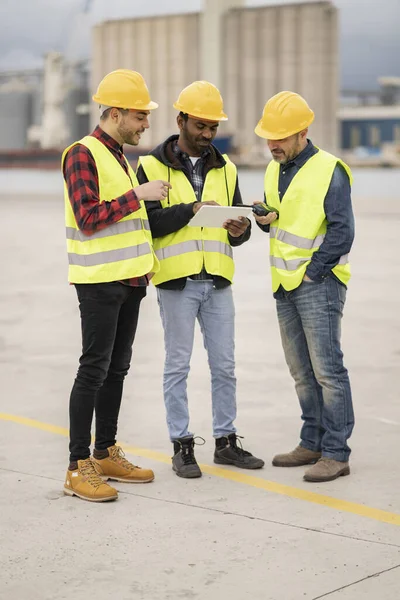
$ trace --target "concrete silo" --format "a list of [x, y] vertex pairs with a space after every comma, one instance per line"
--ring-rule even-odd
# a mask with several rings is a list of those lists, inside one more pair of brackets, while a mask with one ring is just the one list
[[242, 155], [256, 154], [264, 144], [254, 133], [254, 128], [260, 117], [265, 103], [272, 95], [284, 90], [294, 91], [304, 96], [315, 113], [315, 121], [310, 129], [310, 135], [315, 143], [331, 151], [335, 151], [338, 139], [337, 117], [338, 87], [338, 48], [337, 11], [330, 1], [323, 1], [248, 8], [234, 9], [227, 12], [223, 20], [223, 45], [224, 49], [222, 74], [223, 82], [222, 88], [236, 146]]
[[[207, 79], [219, 87], [222, 91], [229, 120], [220, 127], [220, 134], [231, 136], [243, 163], [265, 163], [264, 144], [253, 132], [261, 115], [263, 107], [269, 97], [282, 90], [290, 90], [302, 94], [315, 112], [316, 118], [309, 133], [314, 142], [328, 150], [335, 151], [338, 138], [337, 114], [338, 91], [338, 44], [337, 11], [332, 3], [327, 0], [268, 5], [251, 8], [244, 6], [244, 0], [204, 0], [202, 13], [109, 21], [95, 27], [93, 38], [91, 91], [95, 90], [102, 77], [108, 72], [117, 68], [128, 68], [142, 72], [147, 82], [152, 96], [161, 106], [151, 117], [151, 127], [143, 139], [143, 146], [151, 147], [176, 130], [176, 113], [171, 106], [181, 89], [196, 79]], [[92, 105], [92, 125], [99, 116], [96, 107]]]
[[[171, 107], [182, 88], [200, 77], [200, 55], [198, 50], [200, 43], [200, 14], [189, 14], [111, 21], [100, 24], [93, 29], [91, 92], [95, 91], [99, 82], [106, 73], [118, 68], [127, 68], [138, 71], [145, 77], [153, 99], [159, 103], [159, 107], [151, 116], [151, 128], [146, 133], [143, 139], [143, 145], [151, 147], [176, 130], [176, 111]], [[92, 125], [98, 121], [98, 113], [97, 106], [92, 105]]]
[[17, 150], [24, 149], [26, 146], [28, 128], [31, 122], [32, 100], [32, 90], [27, 84], [18, 79], [12, 79], [0, 86], [0, 150]]

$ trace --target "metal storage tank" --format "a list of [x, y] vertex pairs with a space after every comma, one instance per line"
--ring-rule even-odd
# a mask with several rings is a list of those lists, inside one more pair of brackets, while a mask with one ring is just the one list
[[65, 116], [68, 129], [68, 139], [66, 143], [67, 145], [77, 140], [90, 133], [89, 115], [81, 111], [80, 107], [87, 105], [88, 101], [88, 94], [86, 89], [79, 87], [73, 87], [67, 91], [64, 105], [65, 111]]
[[42, 118], [43, 106], [43, 77], [38, 77], [35, 85], [32, 90], [32, 98], [31, 125], [40, 126]]
[[223, 21], [223, 30], [225, 53], [223, 59], [223, 90], [235, 144], [246, 157], [258, 152], [266, 144], [254, 134], [254, 128], [260, 118], [265, 103], [269, 97], [283, 90], [295, 91], [305, 97], [316, 114], [314, 123], [310, 129], [310, 136], [314, 142], [328, 150], [335, 151], [338, 138], [337, 116], [338, 77], [337, 12], [331, 2], [323, 2], [261, 7], [229, 10]]
[[26, 148], [27, 136], [27, 131], [31, 121], [32, 92], [29, 86], [19, 80], [15, 79], [8, 82], [0, 86], [0, 150], [19, 150]]
[[[106, 22], [94, 27], [93, 39], [91, 90], [93, 92], [104, 75], [117, 68], [127, 68], [138, 71], [145, 77], [152, 99], [159, 103], [159, 108], [151, 115], [151, 127], [145, 134], [142, 145], [150, 148], [169, 135], [176, 132], [175, 120], [177, 114], [172, 106], [182, 88], [200, 77], [200, 59], [198, 50], [200, 41], [200, 14], [190, 14], [112, 21]], [[92, 126], [98, 121], [97, 106], [92, 107]]]

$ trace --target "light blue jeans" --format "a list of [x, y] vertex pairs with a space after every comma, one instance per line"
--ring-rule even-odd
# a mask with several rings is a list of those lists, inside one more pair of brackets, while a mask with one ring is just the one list
[[165, 349], [166, 353], [163, 384], [168, 428], [171, 441], [193, 435], [189, 430], [189, 415], [187, 391], [187, 383], [193, 346], [196, 318], [199, 322], [211, 372], [213, 431], [215, 439], [236, 431], [233, 423], [236, 417], [236, 386], [234, 352], [234, 325], [235, 313], [231, 286], [218, 290], [213, 288], [213, 281], [193, 281], [188, 279], [184, 290], [173, 290], [157, 289], [159, 307], [164, 331]]
[[345, 287], [329, 276], [320, 283], [303, 281], [298, 288], [290, 292], [279, 292], [277, 299], [277, 310], [283, 347], [287, 363], [294, 381], [302, 412], [303, 426], [301, 430], [301, 446], [313, 451], [321, 451], [323, 456], [340, 461], [347, 461], [351, 451], [347, 443], [351, 435], [354, 424], [354, 418], [350, 383], [347, 370], [344, 366], [340, 342], [341, 332], [341, 322], [346, 295]]

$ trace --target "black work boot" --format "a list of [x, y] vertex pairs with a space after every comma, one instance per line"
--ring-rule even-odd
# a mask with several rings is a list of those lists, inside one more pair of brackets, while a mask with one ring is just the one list
[[236, 444], [239, 437], [234, 432], [226, 436], [216, 439], [216, 446], [214, 456], [214, 462], [218, 464], [229, 465], [233, 465], [240, 468], [247, 469], [258, 469], [264, 467], [264, 460], [254, 457], [250, 452], [246, 451], [241, 447], [241, 443], [239, 441], [240, 447]]
[[202, 473], [197, 463], [194, 453], [194, 446], [195, 444], [193, 436], [186, 438], [182, 438], [173, 442], [174, 446], [174, 455], [172, 458], [172, 468], [180, 478], [197, 478], [202, 476]]

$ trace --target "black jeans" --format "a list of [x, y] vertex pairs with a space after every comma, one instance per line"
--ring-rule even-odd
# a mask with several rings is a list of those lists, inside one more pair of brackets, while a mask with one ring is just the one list
[[103, 450], [115, 444], [118, 418], [122, 395], [124, 379], [129, 370], [133, 343], [137, 327], [140, 304], [146, 293], [146, 287], [130, 287], [117, 282], [94, 284], [76, 284], [81, 316], [82, 338], [82, 354], [78, 371], [70, 397], [70, 462], [90, 457], [91, 427], [94, 411], [96, 416], [96, 426], [95, 449]]

